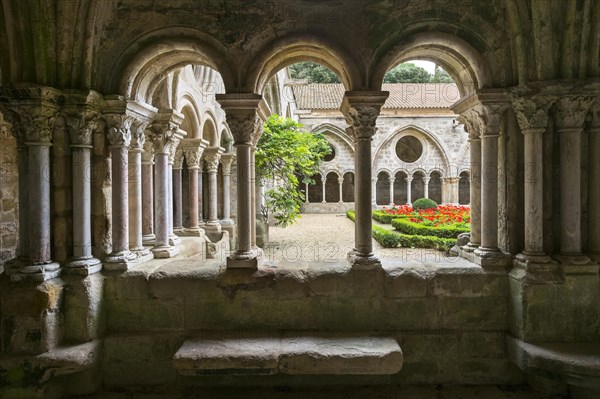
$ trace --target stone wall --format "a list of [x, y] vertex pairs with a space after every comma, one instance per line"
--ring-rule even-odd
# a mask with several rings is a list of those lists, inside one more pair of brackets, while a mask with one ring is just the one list
[[0, 195], [0, 273], [2, 273], [5, 262], [17, 256], [18, 244], [18, 176], [17, 145], [15, 137], [11, 134], [11, 125], [5, 124], [1, 113], [0, 116]]

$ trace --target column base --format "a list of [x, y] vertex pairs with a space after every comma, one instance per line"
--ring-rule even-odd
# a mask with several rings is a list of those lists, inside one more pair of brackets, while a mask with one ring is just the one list
[[513, 261], [513, 267], [516, 269], [520, 269], [526, 272], [525, 277], [528, 282], [535, 283], [561, 283], [565, 281], [559, 263], [555, 261], [549, 256], [544, 253], [528, 253], [524, 252], [517, 255]]
[[592, 252], [588, 254], [588, 255], [592, 261], [593, 261], [598, 264], [600, 264], [600, 253]]
[[254, 248], [249, 251], [238, 251], [228, 257], [226, 265], [227, 269], [252, 269], [256, 270], [264, 261], [264, 254], [261, 248]]
[[186, 229], [182, 226], [180, 227], [175, 227], [173, 230], [173, 231], [175, 234], [176, 235], [181, 235], [181, 233], [185, 232]]
[[84, 276], [88, 276], [96, 273], [102, 271], [102, 263], [100, 260], [93, 257], [83, 258], [74, 259], [65, 265], [64, 273]]
[[178, 234], [185, 237], [204, 237], [206, 232], [202, 229], [198, 227], [199, 228], [189, 228], [185, 229], [182, 233]]
[[474, 262], [484, 268], [494, 269], [497, 268], [504, 269], [508, 269], [512, 262], [511, 256], [502, 252], [496, 248], [490, 248], [480, 247], [473, 252], [474, 256]]
[[15, 282], [22, 281], [27, 281], [42, 282], [56, 278], [60, 276], [61, 272], [60, 264], [56, 262], [52, 262], [45, 264], [30, 264], [22, 260], [19, 260], [5, 269], [6, 274], [10, 276], [11, 281]]
[[181, 244], [182, 242], [181, 238], [179, 237], [175, 234], [170, 234], [169, 237], [169, 245], [172, 246], [176, 246]]
[[221, 225], [218, 221], [214, 221], [213, 223], [212, 221], [207, 223], [206, 223], [204, 227], [203, 227], [206, 232], [215, 233], [221, 233], [222, 230]]
[[151, 234], [149, 235], [144, 235], [142, 238], [142, 242], [144, 246], [146, 246], [150, 247], [154, 246], [156, 242], [156, 238], [155, 234]]
[[173, 246], [166, 246], [164, 247], [156, 247], [151, 249], [151, 251], [156, 259], [161, 259], [172, 258], [178, 255], [179, 253], [179, 249]]
[[348, 253], [347, 258], [350, 264], [353, 269], [368, 269], [381, 268], [382, 264], [379, 258], [374, 255], [373, 253], [369, 254], [364, 254], [360, 253], [355, 250], [352, 250]]
[[564, 266], [583, 266], [590, 265], [594, 263], [591, 258], [585, 255], [581, 254], [563, 254], [559, 253], [553, 257]]
[[230, 226], [234, 225], [234, 221], [231, 219], [224, 219], [220, 221], [220, 224], [223, 226]]
[[133, 253], [128, 251], [128, 252], [113, 254], [109, 255], [105, 260], [103, 264], [103, 269], [109, 271], [125, 271], [130, 269], [136, 266], [140, 263], [137, 255]]
[[480, 243], [476, 243], [470, 242], [468, 244], [462, 247], [463, 250], [467, 252], [473, 252], [480, 247]]

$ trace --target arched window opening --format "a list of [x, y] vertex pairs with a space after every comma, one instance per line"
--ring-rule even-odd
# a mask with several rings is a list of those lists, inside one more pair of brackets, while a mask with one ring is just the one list
[[339, 185], [339, 177], [335, 172], [330, 172], [326, 178], [325, 192], [326, 198], [326, 203], [335, 203], [340, 201], [339, 192], [340, 194]]
[[442, 204], [443, 200], [442, 195], [442, 175], [438, 172], [431, 172], [428, 185], [428, 197], [434, 201], [438, 204]]
[[376, 204], [382, 206], [386, 206], [391, 204], [390, 196], [390, 180], [389, 175], [385, 172], [380, 172], [377, 177], [376, 190]]
[[354, 198], [355, 194], [354, 177], [354, 173], [350, 172], [344, 173], [344, 178], [342, 190], [343, 194], [342, 200], [346, 203], [352, 203], [356, 200]]
[[310, 203], [319, 203], [323, 202], [323, 182], [320, 174], [315, 175], [311, 178], [314, 182], [313, 184], [309, 184], [308, 189], [308, 197]]
[[421, 172], [415, 172], [412, 177], [411, 190], [412, 193], [411, 198], [411, 203], [421, 198], [425, 198], [425, 175]]
[[408, 204], [408, 195], [407, 174], [403, 172], [398, 172], [395, 176], [394, 187], [393, 204]]
[[460, 174], [459, 187], [459, 205], [470, 205], [470, 177], [467, 172], [463, 172]]

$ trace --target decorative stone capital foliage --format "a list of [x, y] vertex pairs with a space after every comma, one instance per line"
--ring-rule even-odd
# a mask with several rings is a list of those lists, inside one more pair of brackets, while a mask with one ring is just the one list
[[552, 103], [552, 100], [545, 98], [535, 98], [519, 97], [513, 100], [512, 105], [518, 123], [523, 133], [534, 130], [546, 129], [548, 121], [548, 111]]
[[131, 132], [131, 149], [141, 151], [146, 148], [145, 144], [146, 140], [145, 132], [149, 124], [148, 122], [142, 121], [137, 119], [132, 123]]
[[206, 165], [206, 169], [208, 173], [217, 173], [218, 171], [219, 163], [221, 155], [217, 152], [212, 152], [204, 155], [204, 161]]
[[480, 129], [481, 136], [497, 136], [500, 132], [501, 121], [503, 113], [505, 112], [509, 105], [508, 103], [481, 103], [473, 109], [479, 115]]
[[183, 150], [186, 162], [188, 169], [200, 169], [200, 162], [204, 151], [204, 147], [198, 147], [196, 148], [184, 148]]
[[181, 169], [183, 168], [184, 156], [183, 150], [179, 146], [175, 152], [173, 167], [175, 169]]
[[98, 125], [99, 117], [100, 116], [98, 112], [91, 110], [87, 110], [76, 116], [67, 116], [65, 120], [71, 140], [71, 145], [82, 146], [91, 146], [93, 134]]
[[237, 114], [226, 114], [226, 120], [234, 138], [235, 144], [253, 144], [258, 142], [263, 131], [263, 121], [256, 113], [243, 115], [244, 114], [235, 113]]
[[145, 163], [153, 163], [154, 159], [154, 146], [153, 141], [146, 136], [144, 140], [143, 148], [144, 152], [142, 154], [142, 162]]
[[341, 111], [344, 115], [348, 126], [347, 133], [351, 135], [355, 141], [362, 140], [371, 140], [373, 136], [377, 131], [376, 126], [377, 119], [385, 102], [389, 96], [389, 92], [346, 92], [341, 107]]
[[108, 129], [108, 139], [112, 147], [129, 147], [131, 142], [131, 127], [134, 121], [134, 118], [125, 114], [105, 114], [104, 116]]
[[215, 98], [225, 112], [227, 124], [231, 132], [236, 145], [252, 145], [258, 142], [263, 130], [264, 122], [268, 116], [268, 107], [260, 95], [252, 93], [234, 93], [230, 94], [217, 94]]
[[169, 148], [168, 160], [169, 164], [174, 165], [176, 161], [177, 153], [181, 139], [176, 135], [172, 140], [172, 144]]
[[225, 154], [221, 156], [222, 173], [225, 177], [231, 175], [231, 168], [234, 159], [232, 154]]
[[594, 98], [590, 96], [565, 96], [556, 101], [555, 118], [556, 124], [558, 129], [578, 129], [582, 128], [587, 114], [594, 100]]
[[177, 133], [179, 125], [176, 121], [168, 119], [170, 120], [155, 121], [147, 130], [148, 137], [152, 141], [155, 154], [171, 154], [176, 147], [178, 146], [180, 139]]
[[478, 114], [473, 110], [467, 110], [460, 115], [458, 119], [460, 123], [464, 124], [469, 135], [469, 140], [479, 140], [481, 136], [481, 127], [482, 123]]
[[590, 124], [590, 128], [596, 133], [600, 133], [600, 98], [596, 98], [596, 100], [594, 105], [590, 110], [590, 118], [591, 116]]

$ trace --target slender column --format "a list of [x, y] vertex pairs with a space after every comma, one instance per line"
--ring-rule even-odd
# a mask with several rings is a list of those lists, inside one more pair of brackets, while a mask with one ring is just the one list
[[27, 263], [29, 259], [29, 187], [28, 180], [29, 182], [28, 150], [26, 145], [20, 143], [17, 149], [18, 153], [19, 171], [19, 251], [20, 249], [19, 258], [21, 262]]
[[144, 152], [145, 136], [145, 129], [149, 123], [136, 120], [132, 125], [132, 134], [131, 147], [129, 153], [129, 181], [128, 185], [129, 193], [129, 240], [130, 250], [139, 257], [138, 262], [150, 260], [153, 256], [149, 249], [145, 248], [143, 244], [143, 219], [142, 212], [143, 204], [142, 181], [142, 153]]
[[209, 207], [209, 214], [205, 229], [212, 232], [221, 232], [221, 226], [218, 220], [217, 214], [218, 214], [217, 176], [220, 159], [220, 154], [216, 149], [206, 150], [204, 157], [208, 175]]
[[582, 254], [581, 215], [581, 143], [584, 120], [591, 103], [590, 99], [586, 97], [564, 97], [557, 102], [556, 128], [560, 138], [560, 191], [561, 223], [560, 259], [563, 263], [578, 264], [590, 264], [590, 259]]
[[73, 214], [73, 259], [66, 266], [65, 271], [70, 271], [80, 274], [87, 275], [99, 272], [102, 268], [101, 261], [93, 257], [92, 252], [91, 223], [91, 161], [92, 135], [96, 126], [97, 114], [88, 113], [76, 118], [67, 118], [67, 123], [71, 139], [72, 163], [72, 174], [73, 184], [72, 188]]
[[131, 138], [131, 126], [134, 119], [124, 114], [112, 114], [106, 117], [109, 127], [108, 138], [110, 142], [112, 177], [112, 253], [105, 259], [104, 267], [109, 270], [127, 270], [136, 262], [136, 256], [129, 249], [128, 184], [128, 155]]
[[174, 146], [176, 148], [179, 143], [180, 138], [177, 134], [178, 128], [184, 117], [176, 112], [165, 112], [157, 115], [156, 119], [149, 130], [149, 139], [152, 140], [155, 156], [155, 174], [154, 178], [155, 186], [154, 200], [155, 212], [155, 245], [152, 251], [156, 258], [169, 258], [178, 255], [179, 251], [175, 246], [170, 243], [169, 236], [170, 235], [169, 212], [169, 157]]
[[183, 221], [183, 209], [182, 186], [183, 155], [182, 149], [179, 149], [176, 154], [175, 161], [173, 168], [173, 220], [174, 226], [173, 230], [179, 234], [184, 232]]
[[[375, 177], [371, 179], [371, 181], [372, 205], [372, 209], [376, 208], [377, 206], [377, 185], [378, 179], [379, 178]], [[356, 176], [355, 178], [355, 195], [356, 193]], [[356, 197], [355, 200], [356, 202]]]
[[390, 187], [390, 206], [392, 206], [395, 204], [394, 197], [394, 190], [395, 178], [391, 178], [389, 179]]
[[323, 176], [321, 180], [322, 182], [322, 203], [326, 203], [326, 188], [327, 176], [326, 175], [323, 179]]
[[424, 198], [429, 198], [429, 187], [430, 177], [423, 177], [424, 187]]
[[410, 205], [412, 204], [412, 186], [413, 178], [412, 176], [408, 176], [406, 180], [407, 182], [407, 204]]
[[175, 229], [174, 222], [175, 205], [174, 202], [174, 186], [173, 181], [174, 179], [173, 174], [176, 156], [180, 139], [178, 139], [177, 146], [171, 146], [168, 161], [167, 177], [168, 181], [167, 213], [169, 228], [169, 239], [170, 245], [175, 246], [181, 244], [181, 238], [176, 235], [174, 229]]
[[198, 175], [198, 222], [199, 226], [205, 226], [204, 218], [203, 203], [204, 199], [203, 182], [203, 172], [204, 162], [201, 158], [199, 162]]
[[252, 186], [251, 195], [251, 246], [253, 249], [257, 249], [256, 226], [257, 197], [256, 194], [257, 187], [256, 174], [256, 160], [255, 162], [256, 147], [254, 143], [251, 149], [251, 157], [250, 178]]
[[338, 179], [339, 189], [339, 203], [343, 203], [343, 185], [344, 179], [343, 177], [339, 177]]
[[205, 232], [199, 225], [199, 190], [198, 186], [200, 182], [199, 179], [200, 159], [202, 156], [204, 150], [204, 146], [198, 145], [193, 147], [184, 147], [184, 153], [189, 173], [189, 213], [190, 217], [189, 226], [185, 231], [186, 235], [199, 236], [204, 236]]
[[381, 108], [390, 94], [386, 92], [346, 92], [344, 98], [341, 109], [349, 126], [347, 131], [354, 140], [355, 144], [355, 169], [356, 173], [355, 182], [355, 207], [356, 211], [355, 220], [355, 249], [348, 254], [349, 261], [353, 267], [381, 267], [381, 261], [373, 254], [372, 231], [372, 201], [373, 195], [372, 168], [371, 164], [372, 160], [372, 138], [376, 131], [376, 124]]
[[305, 183], [305, 203], [308, 204], [309, 202], [309, 184], [307, 183]]
[[223, 191], [222, 195], [223, 201], [223, 218], [221, 221], [221, 225], [233, 225], [233, 221], [231, 217], [231, 166], [233, 162], [233, 154], [226, 154], [221, 156], [222, 171], [223, 185], [222, 189]]
[[154, 152], [152, 140], [145, 140], [144, 147], [144, 151], [142, 154], [142, 235], [143, 245], [154, 246], [156, 237], [154, 233], [154, 175], [153, 171], [154, 165]]
[[600, 262], [600, 206], [596, 205], [600, 203], [600, 104], [596, 104], [596, 108], [593, 112], [593, 118], [591, 127], [589, 129], [589, 168], [588, 175], [589, 187], [588, 194], [589, 198], [588, 231], [588, 245], [591, 256], [596, 262]]
[[470, 129], [470, 137], [469, 141], [470, 149], [470, 169], [471, 173], [470, 190], [471, 231], [469, 244], [462, 249], [471, 252], [478, 248], [481, 244], [481, 140], [478, 133], [472, 132]]
[[248, 269], [256, 269], [263, 258], [259, 249], [253, 246], [253, 193], [255, 189], [253, 175], [254, 164], [252, 153], [253, 143], [257, 143], [262, 133], [263, 123], [268, 113], [268, 108], [262, 99], [262, 96], [251, 93], [217, 95], [217, 100], [225, 111], [228, 124], [233, 136], [236, 150], [237, 166], [237, 189], [238, 193], [237, 208], [238, 225], [237, 232], [238, 250], [227, 259], [227, 269], [241, 268]]

